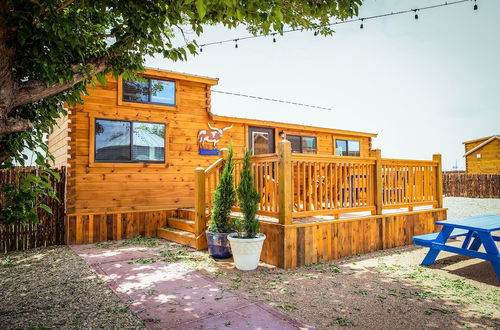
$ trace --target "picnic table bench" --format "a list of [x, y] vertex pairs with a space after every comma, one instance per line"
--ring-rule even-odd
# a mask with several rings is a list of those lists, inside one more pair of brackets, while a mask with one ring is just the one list
[[[437, 226], [441, 224], [442, 228], [440, 232], [416, 236], [413, 237], [414, 244], [430, 248], [421, 265], [430, 265], [434, 263], [440, 251], [445, 251], [480, 259], [490, 261], [497, 276], [500, 282], [500, 253], [495, 241], [500, 242], [500, 237], [493, 235], [493, 232], [500, 230], [500, 216], [492, 215], [483, 215], [459, 219], [436, 222]], [[466, 236], [461, 247], [454, 246], [446, 244], [449, 238], [455, 238], [462, 236]], [[482, 244], [485, 252], [478, 251]]]

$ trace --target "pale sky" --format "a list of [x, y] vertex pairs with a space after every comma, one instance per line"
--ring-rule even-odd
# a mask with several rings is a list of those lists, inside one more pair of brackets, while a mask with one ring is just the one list
[[[286, 100], [333, 108], [332, 112], [212, 93], [212, 111], [217, 114], [377, 133], [378, 137], [373, 140], [374, 148], [382, 148], [382, 157], [389, 158], [431, 159], [433, 153], [441, 153], [443, 157], [443, 169], [451, 169], [455, 164], [464, 169], [464, 141], [500, 133], [500, 0], [478, 0], [479, 11], [473, 11], [471, 2], [420, 12], [418, 21], [410, 14], [365, 21], [363, 31], [357, 22], [336, 26], [334, 35], [329, 37], [313, 36], [313, 32], [296, 32], [277, 37], [277, 43], [272, 43], [272, 37], [240, 41], [236, 50], [233, 43], [206, 47], [201, 54], [184, 62], [173, 63], [159, 56], [146, 61], [146, 66], [219, 78], [219, 84], [214, 89]], [[360, 17], [407, 9], [445, 2], [440, 0], [366, 0], [361, 8]], [[247, 36], [245, 29], [229, 30], [222, 27], [208, 27], [198, 43], [210, 42]]]

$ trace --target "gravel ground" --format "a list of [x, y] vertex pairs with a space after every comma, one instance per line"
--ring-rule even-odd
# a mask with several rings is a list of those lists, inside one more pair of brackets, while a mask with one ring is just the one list
[[0, 296], [2, 300], [0, 307], [0, 324], [2, 329], [60, 329], [77, 328], [81, 329], [114, 328], [140, 329], [145, 328], [142, 323], [93, 271], [89, 268], [87, 264], [65, 245], [56, 247], [40, 248], [24, 252], [9, 253], [0, 257]]
[[493, 214], [500, 215], [500, 199], [485, 199], [475, 198], [453, 197], [445, 197], [443, 201], [444, 207], [448, 209], [448, 218], [450, 219], [459, 218], [477, 215], [488, 214]]

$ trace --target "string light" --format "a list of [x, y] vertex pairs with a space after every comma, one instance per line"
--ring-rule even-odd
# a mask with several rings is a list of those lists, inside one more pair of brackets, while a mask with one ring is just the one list
[[261, 100], [266, 101], [281, 103], [288, 104], [305, 107], [324, 110], [328, 110], [331, 111], [335, 109], [333, 109], [328, 107], [324, 107], [313, 105], [301, 103], [290, 101], [278, 99], [269, 98], [258, 96], [244, 94], [217, 90], [211, 90], [211, 92], [230, 95], [234, 96], [243, 97]]
[[[328, 27], [337, 25], [350, 23], [357, 22], [361, 22], [360, 28], [363, 29], [364, 27], [364, 20], [369, 20], [378, 19], [391, 16], [406, 14], [414, 12], [415, 14], [415, 19], [418, 19], [417, 11], [428, 10], [434, 9], [446, 6], [454, 5], [472, 1], [470, 0], [457, 0], [455, 1], [447, 1], [443, 3], [424, 7], [410, 9], [387, 13], [364, 17], [362, 18], [355, 18], [347, 20], [334, 22], [325, 26], [329, 26]], [[206, 43], [199, 46], [203, 47], [226, 43], [231, 42], [235, 42], [235, 48], [238, 48], [237, 43], [239, 41], [256, 38], [265, 37], [269, 34], [261, 34], [257, 35], [253, 35], [236, 39], [230, 39]], [[295, 29], [285, 30], [281, 33], [284, 34], [294, 32], [299, 32], [303, 31], [303, 28], [299, 28]], [[476, 0], [474, 0], [474, 10], [478, 10], [478, 6]], [[314, 34], [316, 37], [319, 33], [315, 30]]]
[[233, 40], [235, 41], [235, 48], [238, 48], [238, 39]]
[[276, 38], [275, 37], [276, 33], [274, 33], [273, 36], [273, 43], [276, 43]]
[[478, 9], [478, 4], [477, 6], [476, 0], [474, 0], [474, 5], [473, 9], [476, 10]]

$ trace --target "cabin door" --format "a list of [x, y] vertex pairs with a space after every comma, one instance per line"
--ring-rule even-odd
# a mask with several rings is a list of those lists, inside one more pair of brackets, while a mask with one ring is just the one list
[[254, 155], [274, 153], [275, 151], [275, 132], [274, 128], [253, 127], [249, 127], [248, 131], [249, 133], [249, 145]]

